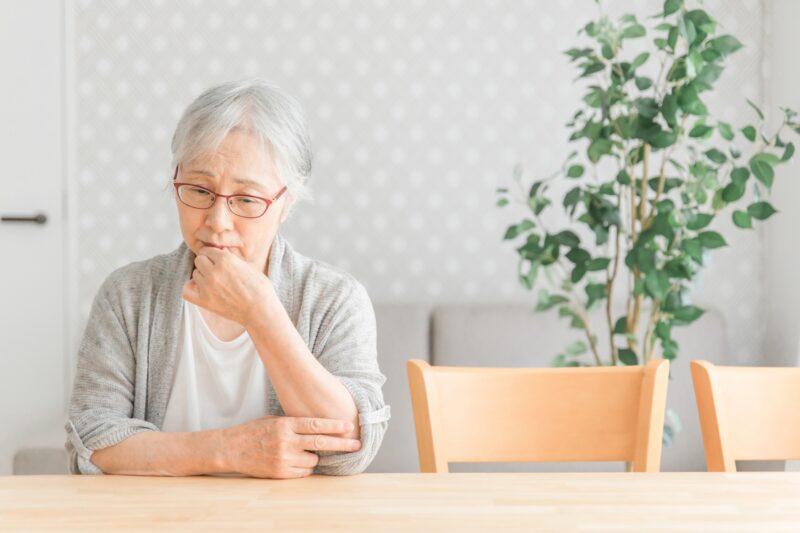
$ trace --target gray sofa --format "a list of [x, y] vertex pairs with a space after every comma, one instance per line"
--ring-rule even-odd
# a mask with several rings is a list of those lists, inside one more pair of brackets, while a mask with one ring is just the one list
[[[548, 366], [552, 357], [580, 335], [568, 329], [564, 320], [557, 317], [555, 312], [533, 313], [530, 305], [502, 303], [460, 304], [429, 306], [417, 304], [375, 303], [378, 332], [379, 365], [388, 378], [384, 390], [386, 402], [391, 405], [392, 419], [381, 449], [368, 472], [417, 472], [418, 464], [414, 427], [405, 364], [408, 358], [419, 358], [436, 365], [534, 367]], [[688, 364], [691, 359], [704, 359], [724, 364], [727, 351], [724, 324], [719, 313], [708, 312], [691, 327], [675, 329], [681, 355], [672, 367], [667, 404], [679, 415], [683, 428], [673, 446], [664, 449], [661, 469], [667, 471], [705, 471], [705, 461]], [[61, 448], [33, 448], [22, 450], [14, 458], [14, 474], [66, 473], [66, 456]], [[525, 464], [453, 465], [451, 471], [506, 471], [510, 470], [543, 471], [597, 470], [606, 471], [622, 470], [622, 463], [531, 463]], [[596, 330], [603, 331], [599, 321]], [[535, 424], [533, 420], [519, 423]]]
[[[554, 355], [560, 352], [573, 340], [580, 337], [576, 331], [568, 329], [565, 321], [554, 312], [534, 313], [530, 304], [482, 303], [427, 306], [411, 304], [375, 305], [378, 328], [378, 347], [380, 366], [388, 378], [384, 390], [386, 400], [392, 407], [392, 417], [382, 449], [367, 471], [374, 472], [418, 472], [418, 462], [409, 390], [406, 376], [405, 361], [410, 358], [424, 359], [434, 365], [471, 366], [547, 367]], [[705, 461], [689, 367], [690, 360], [700, 358], [724, 365], [727, 349], [724, 323], [719, 313], [709, 310], [696, 322], [687, 328], [676, 328], [673, 333], [680, 346], [680, 357], [672, 364], [668, 395], [668, 405], [679, 417], [683, 429], [671, 447], [664, 449], [662, 456], [662, 471], [705, 471]], [[552, 463], [500, 464], [495, 463], [478, 465], [451, 465], [450, 471], [622, 471], [623, 463]], [[600, 347], [606, 345], [600, 333], [602, 317], [596, 316]], [[534, 424], [533, 420], [519, 423]]]

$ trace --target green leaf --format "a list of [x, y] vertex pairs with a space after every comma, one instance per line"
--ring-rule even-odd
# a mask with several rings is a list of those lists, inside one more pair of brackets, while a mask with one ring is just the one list
[[777, 212], [771, 204], [765, 201], [761, 201], [752, 204], [748, 206], [747, 211], [749, 215], [758, 220], [764, 220], [768, 218]]
[[752, 228], [752, 221], [751, 217], [746, 211], [737, 210], [733, 212], [732, 218], [734, 223], [738, 228], [748, 229]]
[[752, 126], [746, 126], [741, 130], [744, 136], [751, 142], [755, 142], [756, 137], [757, 133], [755, 128]]
[[722, 199], [728, 203], [732, 203], [740, 199], [744, 195], [745, 191], [745, 185], [734, 182], [727, 184], [722, 191]]
[[604, 155], [611, 153], [612, 144], [609, 139], [596, 139], [588, 146], [587, 154], [590, 160], [595, 163]]
[[687, 239], [682, 242], [681, 247], [687, 254], [690, 258], [694, 259], [696, 263], [701, 264], [702, 262], [702, 248], [699, 239]]
[[739, 184], [743, 186], [746, 182], [750, 175], [750, 171], [745, 167], [738, 167], [731, 171], [731, 178], [733, 182]]
[[633, 61], [631, 64], [631, 69], [635, 69], [642, 65], [646, 62], [650, 55], [648, 52], [644, 52], [637, 55], [637, 56]]
[[626, 334], [627, 330], [627, 316], [622, 316], [616, 321], [613, 332], [615, 334]]
[[573, 232], [569, 230], [564, 230], [553, 236], [553, 239], [560, 244], [566, 246], [570, 248], [574, 248], [580, 245], [580, 240], [578, 236]]
[[572, 262], [577, 265], [579, 264], [583, 264], [589, 261], [591, 258], [590, 254], [587, 251], [580, 248], [574, 248], [566, 254], [566, 257]]
[[632, 366], [639, 364], [638, 358], [635, 352], [628, 348], [618, 348], [618, 355], [619, 361], [626, 365]]
[[555, 306], [569, 301], [568, 297], [561, 295], [551, 295], [544, 289], [540, 289], [538, 296], [538, 302], [535, 310], [539, 312], [546, 311]]
[[587, 64], [583, 71], [579, 77], [583, 78], [604, 70], [606, 66], [601, 62], [598, 61]]
[[582, 191], [579, 185], [570, 190], [565, 196], [563, 202], [564, 208], [568, 209], [572, 208], [571, 214], [574, 214], [574, 209], [577, 205], [580, 200], [581, 195]]
[[638, 89], [643, 91], [651, 87], [653, 83], [652, 79], [645, 77], [635, 77], [635, 84]]
[[678, 97], [673, 94], [669, 94], [662, 99], [661, 111], [662, 115], [667, 123], [671, 127], [675, 127], [677, 123], [676, 118], [678, 107]]
[[706, 157], [717, 164], [721, 164], [727, 161], [727, 156], [723, 153], [717, 149], [713, 148], [705, 152]]
[[665, 298], [670, 286], [668, 274], [662, 270], [652, 270], [645, 276], [645, 287], [650, 296], [657, 299], [662, 300]]
[[714, 83], [719, 79], [724, 69], [719, 65], [712, 63], [705, 63], [695, 78], [695, 83], [700, 84], [703, 90], [708, 90], [712, 88]]
[[755, 177], [769, 189], [773, 183], [774, 175], [774, 169], [767, 158], [759, 157], [764, 154], [757, 154], [751, 158], [749, 163], [750, 169]]
[[715, 215], [702, 213], [698, 213], [692, 217], [686, 225], [688, 229], [695, 231], [702, 229], [706, 227], [710, 224]]
[[653, 118], [657, 115], [659, 111], [659, 107], [657, 102], [652, 98], [640, 98], [636, 99], [635, 104], [638, 111], [640, 115], [646, 118]]
[[689, 133], [689, 136], [693, 138], [708, 138], [713, 131], [713, 127], [703, 124], [696, 124]]
[[652, 147], [658, 149], [665, 148], [672, 145], [676, 142], [677, 138], [677, 134], [672, 131], [659, 131], [658, 133], [648, 139]]
[[567, 171], [567, 176], [571, 178], [576, 178], [581, 177], [584, 173], [584, 166], [576, 164], [570, 166]]
[[677, 39], [679, 35], [679, 31], [676, 25], [669, 30], [667, 40], [667, 44], [671, 50], [675, 50], [677, 42]]
[[582, 341], [578, 340], [568, 345], [565, 351], [568, 356], [577, 356], [582, 354], [586, 352], [588, 348], [586, 344]]
[[598, 271], [606, 269], [610, 262], [610, 258], [596, 258], [591, 260], [586, 263], [586, 267], [587, 271]]
[[786, 161], [790, 160], [793, 156], [795, 152], [795, 148], [794, 144], [790, 142], [786, 145], [783, 156], [782, 155], [781, 160], [785, 162]]
[[573, 269], [571, 273], [570, 278], [573, 283], [578, 283], [583, 277], [587, 272], [585, 264], [577, 264]]
[[600, 300], [606, 298], [606, 285], [601, 283], [588, 283], [585, 290], [588, 297], [587, 308], [592, 307], [593, 303]]
[[742, 46], [741, 42], [731, 35], [723, 35], [709, 41], [709, 47], [716, 51], [723, 56], [729, 55], [739, 50]]
[[696, 30], [692, 21], [685, 17], [680, 17], [678, 23], [678, 27], [680, 35], [685, 39], [689, 46], [693, 43], [696, 37]]
[[506, 205], [508, 205], [509, 201], [507, 198], [502, 198], [498, 199], [496, 204], [498, 208], [499, 207], [502, 207]]
[[513, 239], [523, 232], [536, 227], [533, 221], [529, 219], [526, 219], [518, 224], [509, 226], [503, 238], [504, 240], [508, 240]]
[[663, 17], [666, 17], [676, 12], [680, 9], [683, 4], [683, 0], [665, 0], [663, 10]]
[[717, 127], [720, 134], [725, 140], [730, 141], [734, 140], [734, 133], [731, 127], [728, 123], [722, 122], [718, 122]]
[[759, 107], [749, 99], [745, 99], [750, 106], [756, 113], [759, 118], [759, 119], [763, 121], [765, 117], [763, 113]]
[[645, 27], [638, 23], [629, 26], [624, 29], [622, 33], [622, 38], [638, 38], [646, 36], [646, 31]]
[[714, 249], [722, 247], [728, 245], [724, 239], [718, 232], [712, 231], [704, 231], [706, 232], [701, 232], [698, 236], [700, 243], [703, 248], [710, 249]]
[[693, 322], [699, 318], [704, 314], [704, 310], [692, 305], [688, 305], [677, 309], [673, 314], [674, 318], [678, 321], [685, 325]]

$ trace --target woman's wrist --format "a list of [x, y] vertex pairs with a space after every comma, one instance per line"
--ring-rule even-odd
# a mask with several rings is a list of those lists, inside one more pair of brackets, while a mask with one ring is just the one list
[[231, 463], [228, 453], [229, 447], [228, 429], [219, 429], [202, 432], [206, 444], [207, 456], [209, 463], [207, 469], [211, 473], [216, 473], [231, 472], [235, 471]]
[[267, 278], [266, 282], [259, 291], [254, 303], [249, 308], [244, 320], [243, 324], [248, 332], [256, 330], [268, 323], [274, 322], [279, 313], [282, 309], [282, 305], [277, 295], [271, 282]]

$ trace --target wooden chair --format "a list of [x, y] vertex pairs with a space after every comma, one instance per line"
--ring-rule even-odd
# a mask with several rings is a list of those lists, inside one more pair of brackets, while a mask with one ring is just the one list
[[800, 459], [800, 368], [754, 367], [719, 367], [705, 361], [691, 361], [691, 369], [705, 450], [708, 472], [736, 472], [736, 460], [771, 460]]
[[420, 360], [409, 360], [407, 364], [417, 439], [421, 472], [448, 472], [448, 462], [592, 461], [629, 461], [636, 472], [658, 472], [660, 465], [663, 425], [670, 364], [667, 360], [652, 361], [647, 366], [560, 368], [487, 368], [437, 367]]

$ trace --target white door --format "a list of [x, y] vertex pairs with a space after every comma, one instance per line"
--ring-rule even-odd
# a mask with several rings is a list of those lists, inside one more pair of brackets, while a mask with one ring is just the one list
[[65, 229], [63, 203], [65, 173], [63, 141], [64, 11], [62, 0], [4, 0], [0, 6], [0, 168], [0, 218], [32, 218], [43, 214], [47, 222], [4, 220], [0, 222], [0, 475], [11, 474], [13, 454], [20, 448], [30, 446], [62, 446], [66, 402], [65, 311]]

